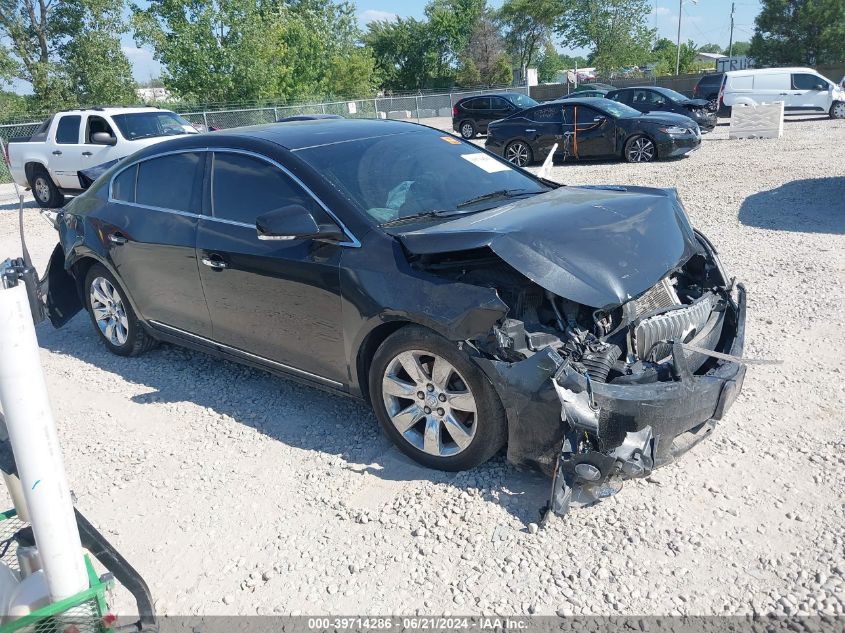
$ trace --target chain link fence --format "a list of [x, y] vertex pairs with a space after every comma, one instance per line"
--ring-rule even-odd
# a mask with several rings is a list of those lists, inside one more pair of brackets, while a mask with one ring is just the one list
[[[454, 104], [466, 97], [505, 91], [529, 94], [528, 87], [496, 87], [483, 89], [434, 94], [410, 94], [392, 95], [363, 99], [289, 105], [211, 109], [207, 108], [185, 111], [176, 104], [161, 103], [161, 107], [173, 109], [192, 124], [205, 126], [210, 130], [215, 130], [271, 123], [275, 122], [281, 118], [298, 115], [325, 114], [339, 115], [348, 118], [376, 118], [417, 121], [425, 123], [427, 119], [451, 117]], [[14, 138], [30, 136], [34, 134], [41, 122], [29, 122], [0, 125], [0, 137], [6, 142]], [[5, 161], [0, 160], [0, 184], [12, 182]]]

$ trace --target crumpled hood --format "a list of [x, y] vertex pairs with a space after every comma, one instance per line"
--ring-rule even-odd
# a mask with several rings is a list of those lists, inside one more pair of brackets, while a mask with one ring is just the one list
[[688, 107], [701, 108], [707, 107], [709, 104], [708, 100], [702, 99], [692, 98], [694, 99], [687, 99], [680, 104]]
[[560, 296], [591, 307], [604, 308], [619, 305], [641, 294], [701, 249], [675, 190], [635, 187], [597, 188], [564, 186], [552, 191], [478, 213], [473, 213], [415, 230], [395, 226], [387, 231], [399, 238], [409, 253], [419, 255], [445, 253], [488, 247], [512, 267], [542, 287]]

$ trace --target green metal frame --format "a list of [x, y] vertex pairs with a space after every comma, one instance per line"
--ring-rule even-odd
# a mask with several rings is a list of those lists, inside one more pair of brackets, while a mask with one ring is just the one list
[[[94, 621], [91, 628], [100, 631], [108, 630], [102, 618], [109, 612], [105, 594], [113, 586], [113, 580], [101, 581], [96, 572], [87, 553], [84, 558], [89, 584], [89, 588], [72, 596], [40, 608], [25, 616], [0, 626], [0, 633], [11, 633], [31, 626], [37, 631], [49, 631], [53, 628], [49, 625], [51, 620], [61, 619], [62, 614], [82, 605], [90, 604]], [[12, 509], [0, 513], [0, 522], [16, 517], [16, 511]], [[61, 627], [57, 627], [56, 631], [61, 631]]]

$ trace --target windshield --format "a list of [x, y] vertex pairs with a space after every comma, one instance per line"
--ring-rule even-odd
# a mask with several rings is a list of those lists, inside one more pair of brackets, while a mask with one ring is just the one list
[[663, 88], [658, 91], [659, 93], [672, 100], [677, 102], [681, 102], [688, 101], [688, 97], [680, 93], [667, 88]]
[[112, 118], [126, 140], [132, 140], [162, 136], [171, 136], [192, 133], [193, 129], [188, 121], [171, 112], [152, 111], [146, 112], [119, 114], [113, 115]]
[[531, 107], [539, 104], [532, 98], [528, 96], [520, 94], [516, 94], [511, 96], [511, 100], [514, 104], [523, 109]]
[[636, 116], [640, 116], [642, 113], [635, 109], [622, 103], [607, 99], [604, 99], [597, 105], [607, 113], [617, 118]]
[[394, 135], [343, 142], [298, 150], [296, 154], [335, 185], [365, 213], [380, 224], [428, 213], [469, 213], [505, 204], [502, 199], [548, 191], [546, 187], [503, 160], [498, 159], [451, 135], [415, 131]]

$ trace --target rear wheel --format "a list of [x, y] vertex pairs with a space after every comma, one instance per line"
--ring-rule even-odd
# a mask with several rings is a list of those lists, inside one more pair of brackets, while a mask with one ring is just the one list
[[64, 203], [64, 197], [54, 183], [46, 169], [42, 166], [38, 166], [33, 169], [30, 181], [30, 186], [36, 201], [42, 208], [60, 208]]
[[533, 153], [530, 146], [525, 141], [514, 141], [505, 147], [504, 157], [510, 162], [520, 167], [524, 167], [530, 164], [533, 160]]
[[845, 119], [845, 102], [839, 101], [833, 104], [830, 110], [830, 117], [834, 119]]
[[477, 133], [476, 125], [471, 120], [467, 120], [462, 122], [459, 128], [462, 137], [466, 139], [471, 139], [475, 137]]
[[640, 135], [630, 138], [625, 146], [624, 152], [624, 156], [627, 162], [652, 162], [657, 156], [656, 146], [652, 140], [645, 136]]
[[387, 338], [374, 355], [369, 374], [370, 396], [377, 417], [383, 429], [399, 449], [416, 461], [430, 468], [452, 471], [472, 468], [490, 459], [505, 443], [506, 419], [503, 407], [491, 384], [470, 358], [453, 343], [422, 327], [406, 326]]
[[88, 271], [85, 281], [85, 301], [92, 321], [101, 339], [112, 353], [122, 356], [133, 356], [142, 354], [155, 346], [155, 340], [146, 333], [136, 316], [124, 292], [112, 274], [103, 265], [95, 264]]

